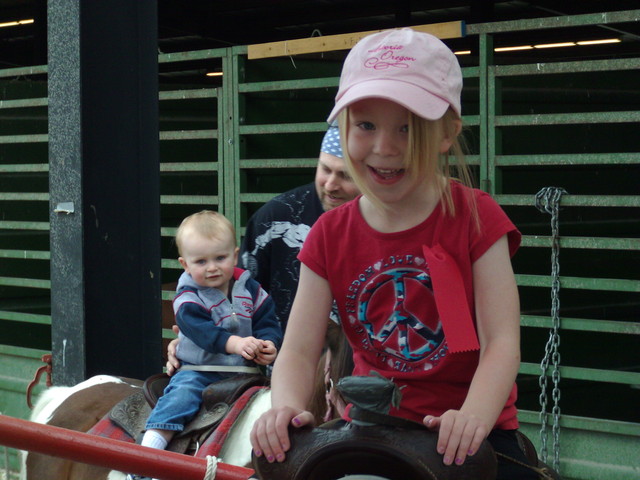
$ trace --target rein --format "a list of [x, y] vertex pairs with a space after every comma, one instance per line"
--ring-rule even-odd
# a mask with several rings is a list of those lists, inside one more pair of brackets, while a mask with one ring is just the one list
[[46, 364], [38, 368], [35, 373], [34, 377], [27, 387], [26, 392], [26, 399], [29, 409], [33, 409], [33, 405], [31, 399], [33, 388], [39, 383], [41, 375], [46, 372], [46, 383], [47, 387], [52, 387], [52, 354], [46, 354], [41, 357], [42, 362]]

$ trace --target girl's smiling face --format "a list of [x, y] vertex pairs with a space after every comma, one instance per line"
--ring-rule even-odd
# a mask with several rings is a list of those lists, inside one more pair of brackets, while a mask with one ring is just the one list
[[385, 203], [393, 203], [405, 198], [425, 179], [414, 179], [407, 172], [404, 161], [407, 150], [409, 113], [407, 109], [389, 100], [374, 98], [370, 98], [356, 102], [349, 107], [349, 121], [347, 141], [349, 155], [355, 172], [375, 196]]

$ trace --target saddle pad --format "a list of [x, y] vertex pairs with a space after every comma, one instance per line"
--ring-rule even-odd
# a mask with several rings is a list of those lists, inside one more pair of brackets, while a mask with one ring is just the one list
[[135, 439], [131, 436], [123, 429], [112, 421], [108, 412], [103, 418], [90, 429], [86, 433], [94, 435], [132, 443], [135, 443]]
[[142, 391], [138, 391], [116, 404], [109, 413], [111, 420], [117, 425], [128, 433], [132, 438], [136, 438], [139, 433], [143, 431], [147, 419], [151, 412], [151, 408], [149, 407]]
[[254, 386], [245, 391], [231, 407], [227, 414], [214, 431], [201, 446], [195, 456], [204, 458], [209, 455], [217, 457], [233, 425], [248, 403], [257, 392], [268, 387], [260, 386]]

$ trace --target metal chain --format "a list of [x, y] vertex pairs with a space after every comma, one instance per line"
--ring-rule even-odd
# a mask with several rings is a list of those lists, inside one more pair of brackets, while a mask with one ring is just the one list
[[541, 460], [547, 463], [547, 426], [548, 422], [547, 403], [547, 373], [551, 362], [553, 367], [552, 374], [553, 387], [552, 394], [553, 405], [551, 413], [553, 417], [552, 433], [553, 437], [553, 450], [554, 456], [552, 465], [555, 470], [559, 472], [559, 455], [560, 447], [559, 443], [560, 391], [560, 355], [559, 351], [560, 341], [559, 331], [560, 327], [560, 300], [559, 296], [560, 284], [559, 275], [560, 271], [559, 256], [559, 230], [558, 221], [561, 196], [567, 193], [562, 187], [544, 187], [536, 196], [536, 207], [542, 212], [551, 214], [551, 238], [552, 242], [551, 263], [552, 268], [551, 307], [552, 326], [550, 330], [549, 338], [545, 347], [545, 354], [541, 364], [541, 374], [539, 380], [541, 391], [539, 399], [541, 407], [540, 420]]

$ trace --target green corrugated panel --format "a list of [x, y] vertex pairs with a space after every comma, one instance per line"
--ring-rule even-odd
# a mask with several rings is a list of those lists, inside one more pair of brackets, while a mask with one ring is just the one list
[[[628, 195], [573, 195], [569, 194], [562, 197], [562, 207], [640, 207], [640, 195], [636, 196]], [[521, 206], [530, 206], [535, 209], [535, 195], [498, 195], [493, 196], [500, 205]]]
[[634, 70], [640, 69], [640, 59], [636, 58], [630, 58], [626, 59], [616, 59], [596, 60], [580, 62], [560, 62], [554, 63], [513, 65], [497, 66], [492, 67], [498, 76], [503, 77], [507, 76], [540, 75], [595, 72]]
[[640, 153], [634, 152], [630, 153], [610, 153], [586, 154], [536, 155], [496, 155], [495, 160], [497, 166], [546, 166], [557, 165], [561, 166], [594, 165], [633, 165], [640, 164]]
[[627, 111], [619, 112], [600, 112], [566, 113], [543, 114], [521, 115], [496, 116], [495, 121], [495, 125], [499, 127], [510, 126], [529, 126], [552, 125], [585, 124], [629, 123], [636, 123], [640, 122], [640, 111]]
[[43, 65], [41, 66], [20, 67], [16, 68], [0, 69], [0, 78], [22, 77], [34, 75], [45, 74], [48, 72], [48, 65]]
[[[235, 48], [231, 48], [223, 59], [222, 64], [225, 75], [225, 81], [222, 86], [224, 101], [220, 102], [217, 114], [218, 125], [223, 129], [224, 135], [218, 143], [217, 158], [227, 160], [222, 163], [217, 179], [219, 194], [221, 198], [219, 209], [229, 220], [234, 225], [239, 226], [241, 222], [241, 210], [239, 197], [241, 186], [239, 160], [243, 155], [240, 124], [244, 122], [245, 117], [244, 104], [241, 100], [239, 92], [240, 86], [245, 80], [245, 70], [243, 66], [246, 59], [241, 56], [241, 51]], [[239, 232], [235, 232], [239, 241]]]
[[339, 77], [329, 77], [325, 78], [318, 78], [299, 80], [288, 80], [273, 82], [263, 82], [241, 83], [238, 85], [238, 89], [240, 93], [242, 93], [276, 91], [287, 91], [307, 89], [328, 88], [334, 88], [338, 86], [339, 81]]
[[491, 194], [495, 193], [496, 180], [495, 175], [495, 169], [490, 168], [495, 156], [502, 152], [496, 152], [496, 133], [493, 124], [493, 118], [495, 114], [498, 101], [494, 78], [489, 70], [489, 66], [493, 61], [493, 37], [482, 33], [479, 38], [479, 69], [479, 117], [478, 122], [480, 135], [479, 144], [479, 187]]
[[185, 140], [208, 139], [214, 139], [218, 138], [218, 130], [191, 130], [169, 131], [161, 131], [159, 137], [161, 141], [170, 140]]
[[[572, 318], [560, 317], [560, 324], [563, 330], [575, 330], [583, 332], [617, 333], [621, 334], [640, 335], [640, 323], [615, 321], [611, 320], [595, 320], [591, 318]], [[553, 324], [551, 317], [547, 317], [536, 315], [520, 315], [520, 324], [524, 327], [529, 327], [552, 328]]]
[[218, 170], [219, 166], [218, 162], [203, 162], [193, 163], [183, 162], [177, 163], [160, 163], [160, 170], [162, 173], [169, 172], [214, 172]]
[[165, 339], [171, 340], [175, 338], [177, 338], [177, 336], [172, 330], [172, 329], [163, 328], [162, 331], [162, 338]]
[[[640, 10], [629, 10], [625, 11], [608, 12], [588, 14], [529, 19], [521, 19], [512, 21], [498, 22], [490, 22], [479, 24], [471, 24], [466, 26], [468, 36], [486, 33], [515, 32], [520, 31], [574, 27], [590, 25], [603, 25], [617, 23], [635, 22], [640, 21]], [[608, 6], [603, 3], [603, 7]]]
[[47, 251], [20, 250], [4, 249], [0, 249], [0, 258], [8, 258], [25, 259], [50, 260], [50, 253]]
[[562, 62], [493, 66], [491, 68], [495, 75], [502, 77], [511, 76], [575, 73], [612, 71], [635, 70], [640, 69], [640, 58], [626, 58], [620, 59], [591, 60], [571, 62]]
[[40, 143], [44, 143], [48, 142], [48, 134], [28, 134], [26, 135], [14, 135], [0, 136], [0, 144], [17, 144]]
[[[568, 366], [560, 366], [560, 376], [564, 379], [571, 379], [584, 380], [598, 382], [617, 383], [631, 385], [640, 385], [640, 372], [613, 370], [597, 369]], [[520, 373], [534, 375], [540, 375], [541, 369], [540, 364], [522, 362], [520, 366]]]
[[0, 192], [0, 201], [45, 201], [49, 202], [49, 193], [33, 193], [11, 192]]
[[465, 161], [467, 164], [468, 165], [479, 165], [480, 160], [480, 156], [478, 155], [466, 155], [465, 157]]
[[[605, 278], [571, 277], [560, 276], [560, 283], [563, 289], [571, 289], [596, 290], [626, 292], [640, 292], [640, 280], [613, 279]], [[519, 286], [540, 287], [550, 287], [553, 279], [549, 276], [534, 275], [516, 274], [516, 279]]]
[[18, 278], [14, 277], [0, 277], [0, 285], [18, 287], [25, 287], [43, 289], [50, 289], [50, 281], [41, 279]]
[[165, 54], [160, 54], [158, 57], [158, 63], [173, 63], [178, 62], [199, 60], [223, 57], [227, 54], [228, 50], [229, 49], [223, 48], [217, 49], [210, 49], [187, 52], [181, 52]]
[[211, 98], [217, 98], [217, 89], [212, 88], [210, 89], [193, 89], [185, 90], [167, 91], [163, 91], [159, 93], [159, 101], [176, 100], [198, 99]]
[[[640, 250], [640, 239], [636, 238], [614, 238], [592, 237], [574, 237], [562, 236], [559, 241], [562, 248], [591, 249], [614, 250]], [[536, 247], [551, 248], [552, 242], [551, 237], [545, 236], [538, 236], [524, 235], [522, 238], [522, 246], [527, 247]]]
[[240, 201], [244, 203], [265, 203], [280, 193], [242, 193], [240, 196]]
[[21, 312], [4, 311], [0, 310], [0, 319], [28, 323], [51, 325], [51, 319], [50, 315], [44, 315], [32, 314]]
[[[638, 455], [638, 438], [640, 438], [640, 424], [634, 423], [561, 415], [560, 420], [560, 467], [563, 480], [637, 480], [640, 476], [640, 455]], [[519, 415], [521, 429], [533, 442], [540, 453], [540, 427], [539, 412], [520, 410]], [[548, 439], [548, 444], [552, 441]]]
[[48, 173], [49, 169], [48, 164], [5, 164], [0, 166], [0, 174], [3, 173]]
[[182, 267], [178, 260], [176, 259], [162, 259], [161, 262], [161, 266], [162, 268], [166, 268], [181, 269]]
[[0, 221], [0, 229], [15, 230], [32, 230], [49, 231], [49, 222], [33, 222], [11, 221]]
[[163, 290], [161, 293], [161, 299], [164, 300], [172, 301], [175, 295], [175, 291], [173, 291]]
[[277, 159], [263, 159], [239, 160], [240, 169], [267, 168], [313, 168], [317, 166], [318, 158], [279, 158]]
[[161, 204], [186, 205], [217, 205], [219, 201], [219, 196], [213, 195], [161, 195]]
[[[567, 428], [580, 429], [587, 430], [591, 432], [612, 433], [623, 435], [635, 436], [640, 437], [640, 424], [632, 422], [627, 422], [595, 418], [564, 415], [560, 417], [560, 427]], [[533, 423], [537, 423], [539, 413], [525, 410], [521, 410], [518, 415], [522, 421]]]
[[161, 236], [166, 237], [175, 237], [175, 236], [177, 229], [176, 227], [162, 227], [161, 230]]
[[31, 98], [27, 99], [5, 100], [0, 100], [0, 109], [7, 109], [26, 108], [48, 106], [48, 98], [44, 98]]
[[463, 79], [472, 78], [479, 78], [481, 73], [481, 68], [479, 67], [465, 67], [463, 68], [462, 69], [462, 73]]
[[[15, 347], [0, 344], [0, 401], [0, 413], [17, 418], [28, 419], [31, 412], [26, 404], [26, 390], [29, 383], [33, 378], [37, 369], [44, 365], [41, 359], [48, 351]], [[14, 449], [8, 449], [9, 463], [14, 472], [20, 469], [20, 459], [19, 452]], [[33, 401], [37, 400], [38, 395], [46, 388], [46, 376], [42, 376], [40, 383], [34, 389]], [[1, 466], [5, 461], [0, 461]]]
[[[563, 331], [571, 330], [578, 331], [585, 331], [606, 333], [627, 334], [640, 335], [640, 323], [634, 322], [616, 321], [589, 319], [560, 317], [561, 327]], [[528, 327], [553, 328], [552, 318], [547, 316], [521, 315], [521, 325]]]
[[316, 122], [314, 123], [299, 123], [277, 124], [251, 125], [239, 125], [239, 132], [241, 135], [264, 134], [300, 133], [315, 132], [324, 132], [327, 128], [327, 122]]
[[468, 127], [469, 126], [476, 126], [480, 125], [480, 119], [481, 119], [480, 115], [463, 115], [463, 124]]

